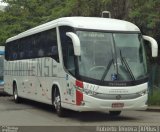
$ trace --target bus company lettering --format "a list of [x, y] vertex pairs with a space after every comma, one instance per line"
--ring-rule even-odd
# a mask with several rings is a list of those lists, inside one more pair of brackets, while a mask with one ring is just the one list
[[33, 59], [22, 61], [17, 61], [13, 63], [13, 62], [6, 63], [5, 66], [4, 74], [6, 75], [19, 76], [31, 76], [48, 77], [52, 77], [57, 76], [54, 71], [57, 70], [57, 65], [55, 61], [53, 59], [49, 58], [44, 58], [42, 59]]

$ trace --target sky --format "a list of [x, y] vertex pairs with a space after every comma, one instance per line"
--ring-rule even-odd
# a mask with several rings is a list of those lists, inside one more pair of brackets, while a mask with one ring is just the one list
[[2, 2], [2, 0], [0, 0], [0, 5], [2, 5], [6, 6], [7, 4]]

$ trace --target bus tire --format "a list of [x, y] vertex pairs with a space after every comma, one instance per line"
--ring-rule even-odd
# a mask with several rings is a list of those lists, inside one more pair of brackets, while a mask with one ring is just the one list
[[59, 117], [65, 117], [66, 115], [66, 111], [63, 107], [62, 109], [61, 102], [61, 98], [60, 93], [58, 88], [56, 87], [54, 90], [54, 91], [52, 99], [53, 107], [55, 108], [56, 112]]
[[119, 116], [121, 113], [121, 111], [109, 111], [109, 114], [112, 116]]
[[18, 95], [17, 84], [15, 83], [13, 83], [13, 95], [15, 103], [20, 103], [20, 97], [18, 97]]

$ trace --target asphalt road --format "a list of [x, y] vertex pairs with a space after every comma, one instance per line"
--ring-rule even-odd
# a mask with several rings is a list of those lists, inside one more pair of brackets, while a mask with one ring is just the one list
[[[75, 127], [70, 127], [75, 131], [81, 131], [82, 129], [81, 125], [85, 128], [84, 132], [91, 131], [90, 129], [97, 131], [103, 131], [102, 129], [97, 126], [118, 126], [116, 127], [125, 126], [157, 126], [159, 130], [160, 122], [160, 112], [137, 111], [123, 111], [119, 117], [110, 117], [108, 113], [90, 112], [81, 113], [77, 112], [70, 111], [68, 114], [68, 117], [62, 118], [58, 117], [54, 111], [53, 111], [51, 106], [31, 101], [27, 100], [24, 100], [23, 103], [19, 104], [15, 104], [12, 97], [0, 94], [0, 126], [40, 126], [38, 127], [41, 131], [45, 128], [49, 129], [49, 127], [44, 127], [45, 126], [65, 126], [67, 127], [63, 127], [66, 132], [70, 128], [67, 126], [77, 126]], [[58, 129], [63, 128], [61, 127], [55, 127]], [[85, 126], [93, 126], [89, 128]], [[104, 129], [105, 131], [109, 129]], [[1, 128], [0, 131], [1, 132]]]

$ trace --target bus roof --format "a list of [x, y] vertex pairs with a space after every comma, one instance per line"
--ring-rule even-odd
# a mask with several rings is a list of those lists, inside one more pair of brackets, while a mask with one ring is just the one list
[[88, 17], [63, 17], [65, 18], [60, 18], [46, 23], [36, 27], [28, 30], [13, 37], [9, 38], [6, 42], [14, 41], [15, 40], [25, 37], [47, 30], [51, 29], [57, 26], [63, 26], [61, 25], [70, 26], [75, 28], [86, 29], [100, 30], [109, 31], [133, 31], [140, 32], [139, 28], [135, 25], [132, 23], [126, 21], [114, 19], [108, 18], [89, 17]]

